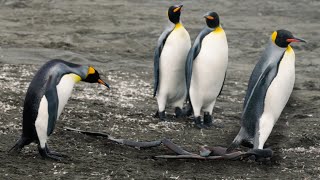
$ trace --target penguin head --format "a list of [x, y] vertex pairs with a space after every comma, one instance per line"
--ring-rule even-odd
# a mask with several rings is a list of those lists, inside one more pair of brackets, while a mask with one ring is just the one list
[[278, 46], [284, 48], [288, 47], [288, 45], [292, 42], [306, 42], [305, 40], [298, 38], [294, 37], [290, 31], [284, 30], [276, 30], [278, 31], [274, 31], [271, 37], [271, 40]]
[[172, 23], [176, 24], [180, 22], [181, 8], [182, 10], [183, 5], [175, 5], [170, 7], [169, 7], [168, 11], [168, 15], [169, 19]]
[[209, 28], [215, 28], [219, 26], [220, 24], [219, 17], [217, 13], [215, 12], [209, 12], [203, 16], [205, 17], [203, 18], [206, 18], [206, 23]]
[[98, 71], [94, 69], [94, 68], [90, 66], [88, 69], [87, 75], [85, 79], [83, 80], [82, 81], [90, 83], [98, 83], [108, 87], [109, 88], [110, 88], [109, 84], [106, 83], [102, 80], [101, 79], [99, 74]]

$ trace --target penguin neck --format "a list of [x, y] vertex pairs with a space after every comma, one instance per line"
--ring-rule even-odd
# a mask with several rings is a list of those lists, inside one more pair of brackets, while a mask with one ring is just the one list
[[286, 47], [286, 52], [289, 53], [293, 53], [293, 49], [289, 44], [287, 48]]
[[184, 27], [181, 21], [177, 22], [179, 23], [174, 23], [169, 20], [168, 19], [168, 23], [167, 27], [171, 28], [172, 30], [176, 30]]
[[213, 28], [212, 32], [216, 33], [220, 33], [224, 31], [222, 27], [220, 26], [216, 26], [218, 27]]
[[175, 24], [175, 28], [173, 29], [178, 29], [182, 27], [183, 27], [182, 23], [178, 22], [179, 23]]
[[72, 78], [73, 76], [73, 78], [75, 82], [76, 83], [82, 80], [86, 79], [88, 71], [89, 66], [80, 66], [76, 68], [70, 68], [71, 73], [67, 75], [70, 75]]
[[73, 80], [74, 84], [80, 82], [82, 79], [80, 76], [74, 73], [71, 73], [66, 75], [68, 76]]

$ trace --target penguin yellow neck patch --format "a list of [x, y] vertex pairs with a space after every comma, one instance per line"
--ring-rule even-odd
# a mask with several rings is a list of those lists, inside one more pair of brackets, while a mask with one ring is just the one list
[[184, 26], [180, 23], [176, 23], [178, 24], [175, 24], [175, 28], [173, 29], [178, 29]]
[[76, 74], [72, 73], [67, 75], [70, 76], [76, 83], [82, 80], [80, 76]]
[[221, 28], [220, 26], [216, 28], [212, 31], [215, 33], [220, 33], [224, 31], [222, 27]]
[[293, 49], [289, 44], [286, 50], [286, 52], [291, 53], [293, 52]]
[[273, 43], [274, 41], [274, 44], [277, 36], [277, 32], [275, 31], [273, 32], [271, 38]]

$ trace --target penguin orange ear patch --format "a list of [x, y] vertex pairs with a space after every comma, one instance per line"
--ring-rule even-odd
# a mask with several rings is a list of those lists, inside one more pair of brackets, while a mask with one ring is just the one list
[[207, 19], [212, 20], [215, 18], [211, 16], [206, 16]]
[[180, 11], [181, 8], [179, 7], [176, 8], [172, 11], [175, 12], [175, 13], [179, 11]]
[[88, 70], [88, 76], [90, 74], [94, 74], [95, 73], [95, 69], [94, 68], [90, 66]]
[[277, 35], [277, 31], [274, 31], [271, 37], [272, 41], [275, 42]]

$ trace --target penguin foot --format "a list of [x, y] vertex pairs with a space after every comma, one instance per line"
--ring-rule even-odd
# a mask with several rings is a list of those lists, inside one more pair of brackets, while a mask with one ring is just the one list
[[183, 111], [186, 117], [188, 117], [192, 115], [193, 111], [192, 105], [190, 104], [191, 103], [187, 104], [187, 106], [183, 108]]
[[248, 154], [252, 154], [249, 158], [249, 160], [264, 164], [269, 164], [271, 163], [271, 159], [273, 156], [273, 151], [270, 149], [252, 149], [247, 152]]
[[197, 116], [199, 117], [195, 117], [194, 120], [195, 126], [199, 129], [205, 128], [203, 124], [202, 125], [201, 116]]
[[175, 114], [176, 118], [181, 118], [185, 117], [185, 113], [183, 111], [180, 107], [175, 107]]
[[62, 160], [62, 156], [64, 155], [61, 155], [55, 152], [51, 152], [48, 148], [46, 143], [45, 148], [41, 148], [39, 144], [38, 147], [38, 149], [41, 156], [45, 159], [50, 159], [58, 161], [61, 161]]
[[166, 116], [166, 115], [165, 111], [159, 112], [158, 110], [154, 116], [156, 118], [158, 118], [162, 121], [167, 121]]
[[213, 126], [213, 127], [218, 128], [224, 128], [224, 124], [220, 123], [219, 123], [215, 121], [214, 120], [212, 116], [212, 115], [209, 114], [209, 112], [204, 112], [204, 124], [205, 128], [209, 129], [209, 128]]
[[211, 128], [209, 127], [213, 126], [213, 119], [211, 115], [210, 116], [209, 112], [204, 112], [204, 119], [203, 123], [206, 128]]
[[49, 150], [49, 154], [62, 158], [67, 158], [68, 156], [64, 154], [61, 154], [57, 152]]
[[155, 111], [157, 112], [152, 116], [155, 118], [159, 118], [159, 111]]

